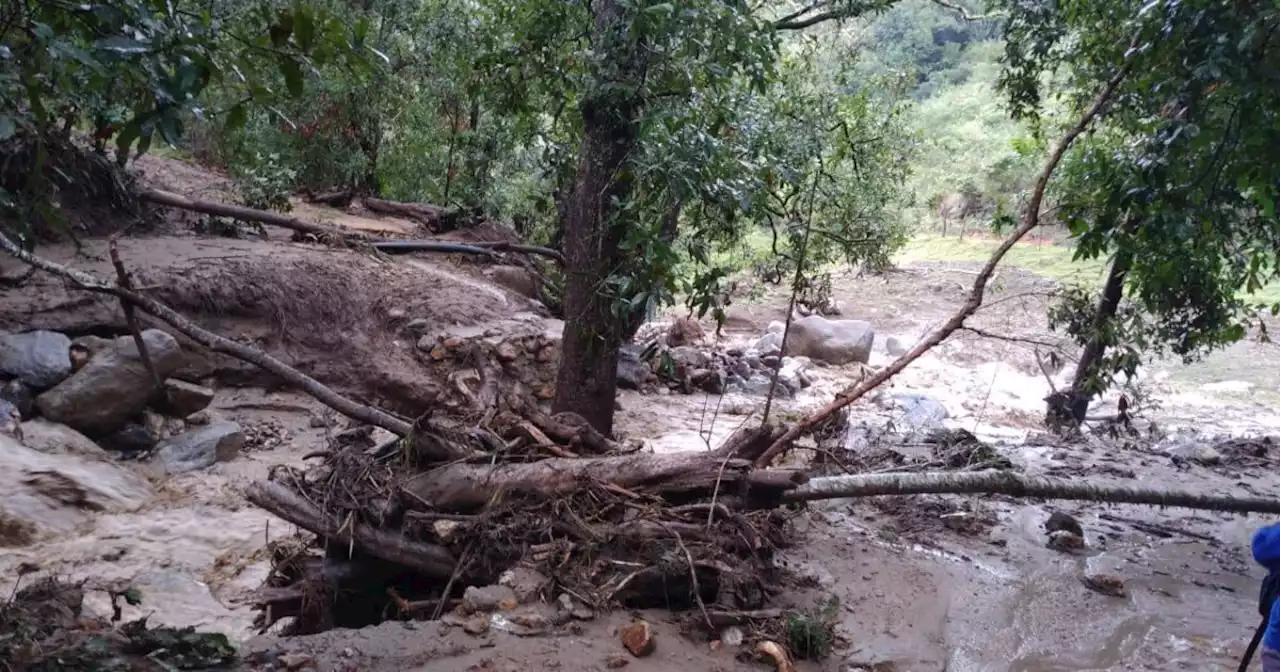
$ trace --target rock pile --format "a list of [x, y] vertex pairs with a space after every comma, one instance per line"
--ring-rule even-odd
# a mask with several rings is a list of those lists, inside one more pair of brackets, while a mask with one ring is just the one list
[[518, 314], [502, 324], [485, 327], [447, 327], [435, 330], [427, 320], [410, 321], [405, 328], [415, 337], [419, 360], [431, 368], [440, 370], [453, 384], [446, 387], [442, 401], [446, 405], [473, 404], [482, 384], [482, 367], [499, 374], [498, 387], [522, 395], [528, 393], [541, 400], [548, 400], [554, 397], [563, 322], [530, 314]]
[[208, 387], [171, 377], [183, 367], [186, 358], [176, 339], [164, 331], [153, 329], [141, 333], [151, 364], [163, 383], [158, 388], [131, 335], [112, 338], [85, 336], [73, 339], [62, 333], [42, 330], [19, 333], [0, 333], [0, 430], [24, 442], [27, 447], [49, 455], [73, 455], [103, 458], [109, 451], [136, 457], [151, 455], [168, 474], [202, 468], [237, 455], [245, 442], [242, 428], [228, 421], [200, 427], [186, 420], [200, 413], [212, 402], [214, 391]]

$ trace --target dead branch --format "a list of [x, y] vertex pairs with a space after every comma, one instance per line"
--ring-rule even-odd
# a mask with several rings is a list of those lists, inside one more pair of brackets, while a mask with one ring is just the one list
[[1006, 253], [1022, 238], [1039, 225], [1041, 208], [1049, 181], [1069, 148], [1103, 111], [1130, 70], [1132, 63], [1128, 60], [1102, 88], [1086, 111], [1075, 124], [1058, 142], [1038, 177], [1022, 223], [996, 249], [978, 274], [968, 297], [959, 311], [905, 354], [848, 391], [842, 393], [829, 403], [800, 421], [785, 432], [756, 460], [756, 465], [763, 468], [797, 439], [817, 427], [833, 414], [856, 401], [891, 378], [964, 325], [965, 321], [982, 305], [989, 280]]
[[892, 495], [933, 494], [997, 494], [1016, 497], [1138, 504], [1243, 513], [1280, 513], [1280, 499], [1204, 495], [1187, 492], [1095, 484], [1046, 478], [1030, 477], [1007, 471], [979, 472], [883, 473], [813, 478], [803, 485], [783, 494], [783, 500], [789, 502]]
[[229, 217], [243, 221], [263, 223], [307, 234], [338, 240], [363, 241], [372, 240], [371, 236], [357, 231], [334, 228], [283, 214], [235, 205], [192, 199], [174, 193], [152, 189], [141, 190], [137, 195], [139, 199], [162, 205], [220, 217]]
[[363, 199], [364, 206], [375, 212], [409, 219], [420, 223], [435, 231], [449, 230], [456, 227], [457, 220], [461, 217], [461, 213], [457, 210], [426, 204], [389, 201], [371, 197], [367, 197]]
[[[133, 304], [122, 298], [120, 304], [125, 317], [128, 328], [132, 336], [140, 358], [153, 383], [155, 392], [160, 393], [164, 390], [163, 382], [149, 354], [147, 347], [137, 320]], [[128, 273], [119, 255], [117, 239], [113, 236], [109, 242], [109, 255], [117, 275], [117, 283], [120, 288], [126, 290], [132, 290], [132, 284]]]
[[[30, 265], [68, 280], [81, 290], [116, 296], [165, 323], [212, 351], [222, 353], [253, 364], [277, 376], [338, 412], [367, 424], [377, 426], [403, 437], [411, 435], [413, 428], [410, 422], [369, 406], [360, 404], [341, 395], [325, 385], [259, 350], [230, 340], [205, 329], [158, 301], [133, 290], [112, 285], [89, 274], [52, 262], [22, 249], [12, 240], [0, 232], [0, 247], [16, 258]], [[455, 460], [468, 456], [459, 447], [435, 441], [417, 447], [426, 458], [441, 461]]]
[[381, 530], [368, 525], [353, 522], [345, 524], [333, 518], [289, 488], [277, 482], [257, 482], [247, 487], [246, 497], [250, 502], [285, 520], [311, 532], [346, 545], [351, 545], [370, 555], [414, 570], [428, 577], [446, 579], [453, 575], [456, 564], [452, 555], [443, 547], [407, 539], [402, 535]]

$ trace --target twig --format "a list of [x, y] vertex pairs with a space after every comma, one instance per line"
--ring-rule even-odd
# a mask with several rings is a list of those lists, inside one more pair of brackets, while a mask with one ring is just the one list
[[443, 588], [440, 601], [433, 613], [432, 620], [436, 620], [440, 618], [442, 614], [449, 597], [450, 592], [454, 584], [461, 574], [469, 567], [475, 540], [473, 539], [464, 551], [456, 566], [454, 571]]
[[982, 305], [988, 281], [1007, 252], [1022, 238], [1039, 225], [1040, 212], [1049, 181], [1069, 148], [1105, 108], [1132, 67], [1132, 61], [1127, 61], [1101, 89], [1088, 109], [1075, 124], [1059, 141], [1038, 177], [1022, 224], [1006, 238], [993, 253], [979, 273], [968, 298], [959, 311], [905, 354], [851, 390], [838, 396], [832, 401], [793, 426], [774, 442], [755, 462], [758, 467], [765, 467], [799, 437], [813, 430], [834, 413], [851, 404], [894, 376], [961, 327], [968, 318]]
[[668, 530], [675, 539], [686, 558], [691, 580], [691, 585], [693, 594], [708, 628], [715, 630], [700, 592], [700, 586], [696, 574], [696, 566], [691, 553], [683, 541], [683, 539], [679, 533], [672, 529], [664, 522], [658, 521], [659, 525]]
[[1057, 349], [1060, 345], [1048, 341], [1031, 337], [1021, 336], [1014, 336], [995, 333], [979, 328], [966, 325], [959, 328], [959, 330], [967, 331], [981, 337], [1012, 343], [1020, 343], [1030, 345], [1039, 346]]
[[[139, 326], [134, 307], [128, 300], [121, 298], [120, 303], [129, 329], [143, 364], [151, 378], [155, 388], [155, 393], [163, 394], [163, 382], [150, 356]], [[116, 272], [118, 285], [123, 290], [133, 290], [130, 277], [119, 255], [117, 238], [113, 235], [109, 241], [109, 255]]]

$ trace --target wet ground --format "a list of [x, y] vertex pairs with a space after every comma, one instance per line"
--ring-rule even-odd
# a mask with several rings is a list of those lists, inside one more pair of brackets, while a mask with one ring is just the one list
[[[1256, 592], [1262, 572], [1248, 557], [1248, 538], [1263, 518], [1127, 506], [1016, 501], [997, 497], [915, 497], [822, 503], [799, 517], [805, 540], [783, 558], [810, 581], [780, 598], [800, 608], [812, 607], [834, 595], [841, 600], [839, 631], [847, 645], [822, 664], [804, 663], [801, 669], [931, 671], [1202, 670], [1233, 669], [1256, 624]], [[242, 601], [266, 574], [265, 544], [292, 531], [242, 500], [242, 488], [277, 464], [300, 465], [332, 429], [312, 426], [320, 407], [304, 396], [230, 388], [219, 390], [214, 414], [243, 423], [260, 439], [240, 459], [164, 481], [157, 503], [136, 513], [104, 515], [82, 536], [0, 553], [0, 593], [10, 591], [18, 564], [29, 561], [69, 578], [120, 579], [141, 588], [145, 600], [124, 618], [150, 614], [154, 623], [222, 630], [241, 643], [253, 640], [252, 613]], [[1151, 438], [1058, 444], [1041, 436], [1040, 415], [1050, 384], [1035, 364], [1034, 349], [1053, 339], [1044, 322], [1045, 295], [1054, 285], [1028, 272], [1008, 268], [972, 325], [1004, 339], [963, 332], [898, 376], [891, 387], [855, 406], [853, 420], [874, 428], [902, 424], [903, 412], [891, 402], [893, 393], [922, 394], [947, 409], [945, 426], [973, 431], [1030, 474], [1226, 494], [1280, 493], [1274, 453], [1230, 455], [1213, 467], [1173, 459]], [[522, 639], [499, 630], [479, 639], [427, 623], [403, 624], [289, 640], [258, 639], [245, 652], [302, 651], [314, 656], [317, 669], [459, 670], [603, 669], [619, 648], [614, 630], [631, 616], [617, 612], [558, 637]], [[1280, 431], [1274, 402], [1280, 392], [1275, 346], [1242, 343], [1193, 367], [1167, 364], [1142, 373], [1149, 390], [1163, 405], [1147, 416], [1161, 433], [1190, 427], [1210, 434], [1257, 435]], [[910, 344], [958, 306], [974, 275], [969, 266], [925, 262], [876, 278], [837, 277], [835, 285], [847, 317], [870, 320], [879, 332], [873, 366], [889, 360], [882, 343], [892, 334]], [[763, 399], [733, 395], [644, 395], [623, 393], [618, 428], [659, 451], [706, 450], [744, 423], [758, 422]], [[657, 654], [627, 666], [635, 671], [766, 669], [731, 650], [712, 651], [706, 642], [686, 639], [668, 614], [646, 614], [660, 634]], [[722, 343], [746, 343], [784, 315], [785, 298], [775, 290], [761, 300], [732, 306]], [[815, 368], [815, 384], [798, 397], [775, 405], [781, 417], [794, 417], [825, 402], [850, 383], [854, 368]], [[1088, 548], [1072, 554], [1046, 548], [1043, 523], [1054, 509], [1073, 514], [1083, 526]], [[1117, 576], [1125, 585], [1124, 597], [1099, 594], [1084, 584], [1101, 573]], [[106, 596], [93, 596], [86, 608], [109, 614]], [[209, 245], [237, 252], [247, 241], [214, 241]]]

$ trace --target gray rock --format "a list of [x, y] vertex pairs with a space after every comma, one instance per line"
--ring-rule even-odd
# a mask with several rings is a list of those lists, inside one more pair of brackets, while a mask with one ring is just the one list
[[721, 370], [717, 369], [709, 372], [705, 379], [698, 383], [699, 388], [708, 393], [713, 394], [722, 394], [726, 391], [727, 383], [727, 379], [725, 373]]
[[[734, 388], [744, 394], [756, 396], [767, 396], [772, 386], [772, 377], [765, 373], [756, 373], [749, 378], [735, 385]], [[774, 395], [778, 398], [790, 398], [794, 396], [793, 391], [785, 384], [780, 381], [774, 390]]]
[[14, 379], [0, 387], [0, 400], [7, 401], [17, 408], [23, 419], [30, 419], [34, 414], [34, 395], [29, 387], [19, 379]]
[[902, 339], [895, 336], [890, 336], [885, 341], [884, 349], [887, 354], [894, 357], [899, 357], [907, 353], [908, 348]]
[[770, 322], [767, 327], [766, 333], [771, 334], [776, 334], [780, 335], [785, 331], [786, 327], [785, 323], [781, 321], [776, 320]]
[[940, 427], [943, 421], [949, 417], [949, 413], [943, 405], [935, 400], [926, 396], [917, 394], [900, 393], [892, 395], [894, 404], [900, 415], [893, 420], [898, 431], [902, 433], [919, 433]]
[[786, 355], [808, 357], [835, 365], [841, 365], [856, 362], [867, 363], [874, 343], [875, 333], [870, 323], [858, 320], [832, 320], [816, 315], [812, 315], [793, 321], [787, 342]]
[[18, 408], [6, 400], [0, 399], [0, 433], [20, 439], [22, 438], [22, 425], [21, 414]]
[[428, 330], [430, 326], [430, 322], [425, 318], [415, 318], [408, 323], [405, 327], [406, 330], [411, 332], [420, 334]]
[[[117, 430], [144, 409], [155, 391], [152, 379], [140, 357], [132, 337], [124, 336], [98, 351], [89, 362], [73, 375], [37, 397], [36, 404], [42, 415], [50, 420], [64, 424], [90, 435], [107, 434]], [[146, 330], [142, 335], [159, 376], [166, 377], [182, 366], [184, 358], [177, 341], [167, 333], [157, 330]]]
[[70, 353], [71, 340], [62, 333], [41, 330], [15, 334], [0, 334], [0, 372], [18, 379], [34, 389], [43, 390], [57, 385], [72, 373]]
[[100, 459], [109, 459], [108, 455], [97, 443], [70, 427], [39, 418], [22, 423], [23, 438], [22, 442], [28, 447], [43, 453], [62, 455], [88, 456]]
[[202, 410], [209, 406], [214, 397], [214, 391], [210, 388], [171, 378], [164, 381], [165, 394], [169, 404], [169, 410], [177, 417], [185, 417]]
[[1224, 455], [1208, 444], [1204, 438], [1193, 435], [1179, 435], [1168, 438], [1156, 447], [1176, 460], [1188, 460], [1206, 466], [1213, 466], [1221, 463]]
[[650, 373], [649, 367], [641, 360], [642, 347], [637, 345], [625, 345], [619, 350], [617, 368], [617, 386], [624, 389], [641, 390]]
[[668, 353], [672, 360], [678, 367], [682, 367], [684, 371], [689, 371], [706, 368], [709, 364], [709, 358], [706, 353], [694, 346], [685, 345], [671, 349]]
[[152, 488], [143, 477], [107, 460], [89, 459], [81, 455], [51, 454], [38, 451], [0, 434], [0, 492], [5, 493], [0, 499], [0, 547], [23, 546], [46, 539], [73, 535], [85, 525], [90, 524], [95, 512], [135, 511], [145, 505], [152, 498]]
[[783, 359], [778, 373], [780, 382], [788, 386], [794, 393], [811, 386], [811, 382], [806, 372], [811, 366], [811, 361], [806, 357], [789, 357]]
[[464, 592], [462, 604], [463, 610], [470, 613], [498, 611], [504, 602], [511, 603], [518, 602], [515, 591], [511, 587], [500, 585], [491, 585], [482, 587], [470, 586]]
[[781, 353], [782, 337], [782, 332], [769, 332], [754, 342], [750, 348], [761, 355], [775, 355]]
[[243, 448], [246, 437], [240, 426], [234, 422], [223, 421], [196, 428], [162, 442], [156, 452], [156, 457], [169, 473], [181, 473], [206, 468], [219, 461], [228, 461], [237, 456]]

